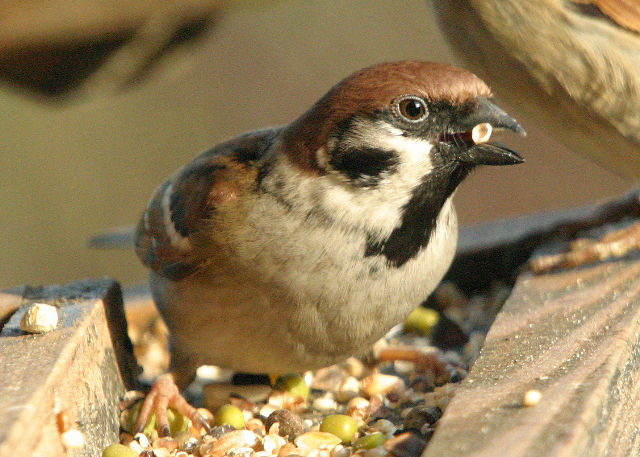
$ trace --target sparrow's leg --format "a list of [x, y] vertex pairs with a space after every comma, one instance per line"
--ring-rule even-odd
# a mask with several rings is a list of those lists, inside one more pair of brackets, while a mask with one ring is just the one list
[[375, 351], [375, 355], [376, 362], [397, 361], [405, 361], [412, 362], [415, 366], [417, 372], [433, 372], [436, 378], [444, 376], [448, 377], [449, 374], [445, 364], [439, 358], [437, 353], [431, 352], [424, 352], [418, 348], [406, 347], [386, 347]]
[[197, 411], [194, 407], [190, 405], [180, 392], [185, 389], [195, 378], [197, 363], [189, 357], [174, 347], [172, 353], [172, 371], [158, 377], [147, 394], [138, 415], [134, 429], [137, 433], [143, 430], [151, 414], [156, 413], [156, 425], [159, 436], [170, 436], [170, 430], [167, 413], [169, 407], [189, 418], [194, 425], [202, 427], [209, 433], [210, 428], [206, 421]]
[[155, 412], [156, 418], [156, 424], [159, 436], [170, 436], [170, 428], [167, 413], [169, 407], [189, 418], [194, 424], [200, 426], [210, 433], [210, 428], [205, 419], [199, 414], [195, 408], [188, 403], [186, 399], [182, 396], [174, 378], [174, 373], [167, 373], [158, 377], [155, 381], [151, 389], [146, 396], [138, 415], [134, 429], [136, 433], [142, 432], [151, 414]]
[[640, 249], [640, 222], [637, 222], [632, 225], [623, 229], [613, 231], [606, 234], [599, 240], [578, 239], [571, 243], [569, 252], [554, 255], [542, 256], [531, 260], [530, 267], [535, 274], [539, 274], [559, 268], [569, 268], [584, 265], [593, 262], [603, 260], [614, 257], [622, 257], [632, 250], [636, 249]]

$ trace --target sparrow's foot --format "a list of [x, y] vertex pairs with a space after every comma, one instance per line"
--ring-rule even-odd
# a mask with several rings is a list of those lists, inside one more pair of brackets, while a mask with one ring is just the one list
[[565, 253], [538, 257], [531, 260], [529, 266], [533, 273], [539, 274], [560, 268], [571, 268], [614, 257], [622, 257], [634, 249], [640, 249], [640, 222], [637, 222], [628, 227], [610, 232], [603, 236], [600, 240], [578, 239], [571, 243], [569, 251]]
[[194, 424], [203, 428], [209, 433], [211, 431], [209, 426], [205, 419], [200, 415], [194, 407], [190, 405], [180, 393], [171, 373], [159, 376], [148, 393], [140, 409], [134, 428], [136, 433], [142, 432], [151, 414], [155, 413], [156, 419], [156, 424], [159, 436], [170, 436], [170, 427], [168, 419], [167, 410], [169, 407], [189, 418]]
[[432, 372], [436, 378], [447, 377], [448, 379], [449, 373], [445, 363], [440, 359], [438, 354], [434, 352], [426, 352], [418, 348], [393, 346], [395, 347], [386, 347], [378, 350], [375, 355], [376, 361], [380, 362], [391, 361], [407, 361], [413, 363], [417, 372]]

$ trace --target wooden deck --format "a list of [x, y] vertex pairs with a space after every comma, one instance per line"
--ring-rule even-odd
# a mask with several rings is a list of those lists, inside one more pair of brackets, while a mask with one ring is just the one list
[[[633, 192], [620, 199], [589, 207], [504, 221], [466, 230], [461, 235], [460, 252], [449, 276], [470, 288], [491, 280], [517, 278], [513, 291], [490, 329], [479, 357], [451, 401], [422, 457], [441, 457], [502, 456], [506, 457], [633, 456], [640, 455], [639, 427], [640, 415], [640, 258], [637, 252], [622, 259], [536, 276], [517, 266], [536, 250], [548, 252], [563, 246], [559, 241], [572, 239], [579, 231], [638, 214], [638, 194]], [[523, 394], [532, 389], [542, 392], [541, 401], [536, 406], [522, 407]], [[472, 282], [475, 272], [480, 279]]]
[[[601, 264], [596, 266], [535, 277], [525, 275], [520, 278], [510, 298], [490, 329], [480, 356], [448, 407], [423, 457], [470, 456], [628, 456], [639, 455], [638, 426], [640, 419], [640, 372], [640, 260], [635, 259]], [[539, 390], [543, 397], [536, 406], [522, 407], [522, 396], [529, 389]]]
[[[133, 386], [138, 368], [132, 354], [123, 310], [122, 297], [119, 285], [111, 280], [77, 281], [69, 285], [38, 288], [21, 287], [0, 293], [0, 321], [6, 322], [0, 333], [0, 431], [0, 457], [29, 456], [57, 456], [68, 455], [62, 446], [60, 424], [64, 415], [70, 427], [80, 430], [84, 434], [86, 446], [72, 455], [92, 457], [99, 455], [104, 447], [118, 440], [119, 396]], [[33, 302], [44, 302], [58, 307], [60, 319], [56, 330], [45, 334], [29, 335], [20, 330], [19, 323], [26, 305]]]

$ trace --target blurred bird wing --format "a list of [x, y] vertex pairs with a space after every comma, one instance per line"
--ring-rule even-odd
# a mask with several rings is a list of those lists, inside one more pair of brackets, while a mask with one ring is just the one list
[[134, 243], [135, 225], [129, 224], [131, 225], [120, 226], [102, 230], [101, 233], [91, 236], [88, 241], [88, 245], [90, 248], [103, 249], [128, 249], [132, 247]]
[[640, 0], [572, 0], [577, 3], [593, 4], [601, 10], [603, 14], [607, 15], [615, 22], [621, 26], [636, 32], [640, 32]]
[[[513, 0], [450, 0], [446, 2], [432, 1], [443, 31], [468, 65], [484, 79], [490, 81], [497, 97], [518, 108], [523, 117], [535, 122], [541, 131], [551, 134], [574, 151], [588, 156], [605, 167], [630, 180], [637, 180], [640, 175], [640, 61], [640, 34], [624, 28], [607, 18], [564, 0], [539, 0], [532, 2]], [[635, 4], [640, 0], [626, 0], [627, 4]]]
[[208, 240], [213, 228], [213, 220], [219, 220], [241, 195], [251, 190], [256, 181], [258, 170], [256, 163], [272, 145], [279, 130], [271, 129], [249, 133], [219, 145], [203, 153], [171, 177], [155, 190], [139, 223], [134, 237], [136, 252], [144, 264], [162, 276], [176, 281], [192, 275], [206, 264], [205, 251], [202, 246]]

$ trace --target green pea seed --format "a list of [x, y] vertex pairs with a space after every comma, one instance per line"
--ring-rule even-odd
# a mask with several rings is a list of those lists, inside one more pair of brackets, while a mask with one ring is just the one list
[[[130, 408], [126, 423], [126, 431], [133, 435], [135, 431], [133, 430], [141, 408], [143, 400], [137, 402]], [[155, 418], [155, 414], [152, 414], [147, 421], [144, 428], [143, 433], [149, 437], [151, 436], [151, 432], [155, 427], [156, 423]]]
[[[170, 432], [172, 436], [179, 432], [183, 432], [188, 430], [192, 422], [185, 416], [177, 412], [170, 408], [167, 408], [167, 417], [170, 428]], [[134, 434], [133, 428], [138, 417], [139, 411], [142, 405], [142, 400], [140, 400], [132, 407], [126, 422], [126, 429], [129, 433]], [[152, 431], [156, 428], [156, 418], [155, 414], [152, 414], [147, 421], [143, 430], [142, 433], [151, 438]]]
[[438, 323], [439, 317], [437, 311], [428, 308], [418, 307], [413, 310], [406, 319], [404, 325], [406, 331], [417, 333], [421, 335], [426, 335], [430, 334], [433, 328]]
[[216, 412], [215, 415], [215, 425], [228, 425], [236, 429], [245, 429], [245, 424], [243, 412], [237, 407], [229, 404], [221, 406]]
[[102, 453], [102, 457], [138, 457], [137, 453], [133, 450], [125, 445], [119, 444], [113, 444], [105, 448]]
[[385, 434], [378, 432], [374, 432], [374, 433], [360, 437], [353, 445], [354, 449], [372, 449], [382, 445], [386, 440]]
[[[167, 412], [167, 417], [170, 427], [170, 432], [173, 437], [180, 432], [184, 432], [188, 430], [191, 424], [190, 419], [183, 415], [168, 407]], [[155, 415], [154, 418], [155, 421]]]
[[322, 421], [320, 427], [320, 431], [330, 433], [341, 439], [343, 443], [350, 443], [355, 435], [357, 428], [356, 421], [351, 417], [346, 415], [336, 414], [327, 416]]
[[305, 400], [308, 399], [310, 391], [309, 387], [304, 380], [303, 377], [298, 374], [288, 374], [279, 377], [276, 381], [274, 387], [277, 390], [285, 391], [289, 393], [293, 396], [300, 397]]

